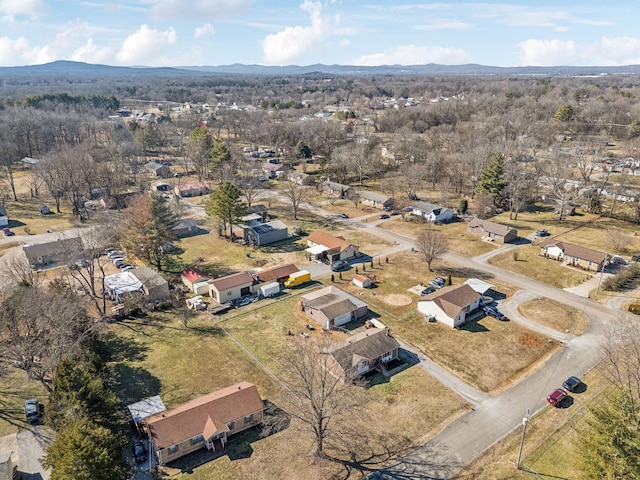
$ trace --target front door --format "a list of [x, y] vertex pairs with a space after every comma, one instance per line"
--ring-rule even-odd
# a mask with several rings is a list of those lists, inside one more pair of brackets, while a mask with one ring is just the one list
[[250, 294], [250, 287], [243, 287], [240, 292], [242, 296], [244, 296]]

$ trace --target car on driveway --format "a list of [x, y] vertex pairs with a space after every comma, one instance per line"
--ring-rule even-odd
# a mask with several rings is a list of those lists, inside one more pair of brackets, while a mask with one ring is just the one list
[[343, 219], [348, 219], [350, 218], [347, 214], [343, 213], [341, 213], [336, 216]]
[[40, 405], [37, 399], [33, 398], [26, 401], [24, 406], [25, 410], [25, 415], [27, 423], [33, 423], [39, 420], [41, 415], [41, 410]]
[[539, 229], [535, 231], [535, 236], [541, 237], [548, 236], [549, 234], [549, 232], [545, 229]]
[[432, 286], [431, 286], [424, 288], [420, 293], [421, 296], [425, 296], [436, 291], [436, 288]]
[[331, 271], [336, 272], [345, 271], [343, 270], [348, 270], [352, 267], [351, 266], [347, 261], [343, 260], [339, 260], [337, 261], [332, 263], [331, 266]]
[[565, 389], [571, 392], [575, 392], [581, 385], [582, 384], [581, 380], [577, 377], [575, 376], [571, 376], [564, 381], [562, 385], [564, 389]]
[[564, 390], [560, 388], [559, 388], [550, 393], [547, 397], [547, 402], [550, 404], [555, 407], [560, 406], [560, 405], [564, 399], [568, 396], [568, 393]]
[[13, 236], [16, 234], [8, 228], [7, 229], [6, 227], [2, 229], [3, 234], [6, 236]]
[[386, 214], [382, 214], [378, 217], [382, 220], [383, 219], [389, 219], [390, 217], [390, 215]]
[[134, 460], [137, 463], [141, 463], [147, 460], [147, 454], [146, 449], [143, 443], [141, 442], [136, 442], [132, 447], [132, 452]]
[[508, 318], [503, 314], [496, 308], [495, 307], [490, 305], [485, 305], [487, 306], [482, 307], [482, 309], [485, 314], [485, 315], [493, 317], [501, 321], [508, 321]]

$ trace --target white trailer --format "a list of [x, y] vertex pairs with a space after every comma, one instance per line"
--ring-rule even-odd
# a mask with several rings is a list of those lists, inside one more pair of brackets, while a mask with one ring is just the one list
[[275, 295], [280, 292], [280, 284], [277, 282], [270, 282], [272, 283], [265, 284], [261, 286], [260, 285], [259, 292], [260, 296], [266, 298]]

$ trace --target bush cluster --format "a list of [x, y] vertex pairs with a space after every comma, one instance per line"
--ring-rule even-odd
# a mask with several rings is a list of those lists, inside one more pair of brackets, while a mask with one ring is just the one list
[[638, 278], [640, 278], [640, 267], [635, 265], [630, 267], [622, 269], [620, 272], [604, 281], [603, 286], [605, 290], [612, 291], [620, 291], [630, 286], [631, 283]]

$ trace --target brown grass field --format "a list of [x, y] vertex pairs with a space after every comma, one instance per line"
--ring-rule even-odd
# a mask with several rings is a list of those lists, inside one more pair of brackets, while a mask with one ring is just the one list
[[590, 322], [588, 317], [574, 308], [566, 306], [548, 298], [540, 298], [518, 304], [518, 310], [521, 315], [536, 322], [559, 331], [579, 335], [585, 333], [589, 328]]

